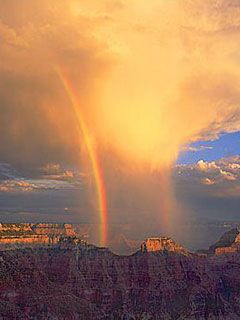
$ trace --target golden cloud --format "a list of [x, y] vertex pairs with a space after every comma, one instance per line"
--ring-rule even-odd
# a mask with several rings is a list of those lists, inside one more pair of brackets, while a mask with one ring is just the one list
[[[221, 197], [231, 198], [231, 196], [237, 198], [240, 182], [240, 175], [239, 171], [240, 157], [238, 156], [220, 159], [220, 160], [208, 162], [201, 160], [196, 164], [186, 165], [179, 165], [176, 167], [178, 172], [177, 176], [175, 177], [176, 181], [181, 181], [195, 189], [195, 194], [204, 195], [211, 197], [217, 197], [221, 195]], [[206, 189], [202, 189], [201, 185], [210, 187]]]
[[17, 154], [18, 162], [52, 162], [58, 160], [76, 162], [79, 139], [74, 116], [68, 99], [55, 72], [56, 64], [64, 69], [77, 92], [81, 110], [95, 140], [126, 158], [135, 162], [151, 164], [158, 167], [175, 160], [182, 145], [191, 141], [216, 137], [222, 131], [229, 132], [239, 130], [240, 77], [239, 52], [240, 23], [238, 14], [240, 7], [238, 3], [222, 0], [216, 4], [190, 0], [178, 1], [154, 0], [150, 3], [142, 0], [124, 1], [110, 1], [44, 0], [40, 2], [8, 0], [0, 2], [0, 35], [1, 39], [0, 60], [0, 88], [1, 114], [0, 133], [3, 138], [0, 147], [3, 157], [14, 162]]

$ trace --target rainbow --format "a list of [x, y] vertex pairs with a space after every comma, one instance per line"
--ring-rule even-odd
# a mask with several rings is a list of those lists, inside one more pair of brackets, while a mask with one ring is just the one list
[[90, 136], [89, 131], [85, 122], [83, 115], [79, 106], [77, 95], [75, 89], [73, 85], [61, 68], [57, 67], [56, 70], [59, 77], [61, 81], [68, 96], [72, 106], [77, 120], [78, 126], [79, 134], [81, 134], [84, 140], [91, 164], [93, 173], [95, 180], [96, 189], [98, 201], [100, 226], [99, 238], [101, 246], [106, 246], [108, 239], [107, 204], [106, 192], [105, 187], [104, 181], [103, 174], [98, 156], [96, 149], [93, 145]]

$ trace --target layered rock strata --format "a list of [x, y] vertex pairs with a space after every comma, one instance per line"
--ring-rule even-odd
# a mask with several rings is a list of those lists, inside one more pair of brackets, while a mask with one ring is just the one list
[[0, 250], [14, 249], [18, 248], [35, 247], [54, 245], [59, 242], [59, 238], [69, 237], [73, 237], [76, 235], [72, 225], [70, 224], [49, 224], [45, 223], [33, 224], [28, 223], [12, 224], [6, 224], [0, 223]]
[[30, 249], [0, 252], [0, 319], [13, 319], [17, 320], [30, 319], [38, 319], [73, 320], [77, 319], [88, 320], [115, 320], [128, 319], [177, 320], [196, 319], [201, 320], [240, 319], [240, 255], [236, 253], [227, 255], [203, 257], [198, 255], [187, 255], [166, 251], [142, 252], [141, 250], [130, 256], [118, 256], [113, 254], [108, 250], [69, 240], [62, 244], [46, 249], [42, 248], [34, 250]]

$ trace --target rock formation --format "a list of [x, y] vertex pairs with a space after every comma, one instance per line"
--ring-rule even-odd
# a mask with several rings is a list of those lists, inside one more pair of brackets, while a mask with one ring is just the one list
[[39, 246], [39, 247], [43, 246], [56, 244], [58, 242], [57, 238], [51, 238], [46, 235], [21, 235], [19, 236], [1, 236], [0, 239], [0, 250], [14, 249], [21, 248], [32, 247]]
[[33, 231], [37, 234], [42, 234], [58, 236], [75, 236], [76, 234], [72, 225], [70, 224], [54, 224], [44, 223], [40, 223], [32, 226]]
[[235, 229], [232, 229], [223, 234], [219, 240], [213, 245], [209, 247], [209, 251], [212, 253], [214, 253], [217, 248], [230, 247], [232, 246], [236, 239], [239, 234], [239, 232], [237, 228], [233, 228]]
[[183, 247], [175, 242], [170, 238], [166, 237], [156, 237], [152, 238], [149, 238], [144, 241], [141, 246], [141, 251], [144, 252], [152, 252], [156, 251], [165, 252], [171, 252], [183, 254], [185, 255], [188, 254], [188, 251]]
[[0, 223], [0, 236], [6, 235], [4, 236], [11, 235], [16, 235], [33, 234], [32, 225], [29, 223]]
[[6, 224], [0, 223], [0, 250], [12, 249], [17, 248], [49, 246], [58, 243], [60, 237], [72, 237], [76, 236], [75, 232], [71, 224], [55, 224], [41, 223], [37, 224], [23, 223], [19, 224], [5, 223]]
[[223, 254], [232, 253], [239, 251], [240, 251], [240, 233], [238, 229], [237, 228], [233, 228], [235, 229], [232, 229], [223, 234], [219, 240], [216, 243], [209, 247], [209, 249], [207, 250], [201, 251], [204, 252], [206, 254], [212, 254], [219, 255]]
[[[72, 320], [76, 319], [89, 320], [119, 320], [123, 319], [182, 320], [190, 319], [205, 320], [217, 320], [221, 319], [235, 320], [240, 319], [240, 254], [203, 257], [196, 254], [186, 255], [170, 250], [168, 254], [156, 254], [156, 251], [139, 251], [130, 256], [116, 256], [107, 249], [99, 248], [82, 243], [78, 243], [72, 238], [65, 238], [64, 243], [49, 248], [16, 250], [0, 252], [0, 319], [39, 319]], [[173, 245], [162, 239], [161, 243], [162, 247], [171, 249]]]

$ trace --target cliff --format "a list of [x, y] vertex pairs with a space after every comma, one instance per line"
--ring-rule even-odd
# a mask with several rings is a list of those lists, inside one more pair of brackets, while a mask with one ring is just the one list
[[232, 229], [223, 234], [219, 240], [213, 245], [209, 247], [209, 252], [214, 253], [217, 248], [230, 247], [235, 243], [235, 241], [239, 234], [239, 232], [237, 228], [233, 228], [235, 229]]
[[72, 225], [70, 224], [54, 224], [44, 223], [40, 223], [32, 226], [32, 230], [37, 234], [42, 234], [58, 236], [75, 236], [76, 234]]
[[141, 246], [141, 251], [144, 252], [172, 252], [180, 254], [186, 255], [189, 253], [188, 252], [185, 248], [178, 244], [170, 238], [166, 237], [156, 237], [154, 238], [149, 238], [144, 241]]
[[240, 251], [240, 234], [238, 229], [237, 228], [233, 228], [235, 229], [232, 229], [223, 234], [220, 238], [216, 243], [209, 247], [209, 249], [204, 251], [204, 253], [209, 254], [213, 254], [218, 255], [232, 253], [239, 251]]
[[1, 236], [0, 239], [0, 250], [15, 249], [30, 247], [39, 247], [43, 246], [56, 244], [59, 240], [55, 237], [56, 238], [51, 238], [46, 235], [22, 235], [18, 236]]
[[32, 225], [29, 223], [0, 223], [0, 236], [16, 235], [20, 235], [33, 234]]
[[55, 224], [41, 223], [37, 224], [23, 223], [19, 224], [5, 223], [6, 224], [0, 223], [0, 250], [14, 249], [18, 248], [35, 247], [46, 246], [53, 245], [57, 243], [61, 237], [73, 237], [76, 235], [72, 225], [70, 224]]
[[167, 255], [139, 251], [135, 254], [127, 257], [114, 255], [108, 250], [82, 244], [71, 243], [66, 247], [56, 246], [48, 249], [22, 250], [0, 252], [0, 319], [13, 319], [17, 320], [30, 319], [44, 319], [69, 320], [80, 319], [84, 320], [133, 319], [171, 320], [196, 319], [201, 320], [240, 319], [240, 302], [240, 255], [236, 253], [232, 256], [207, 257], [201, 257], [197, 255], [182, 255], [171, 252]]

